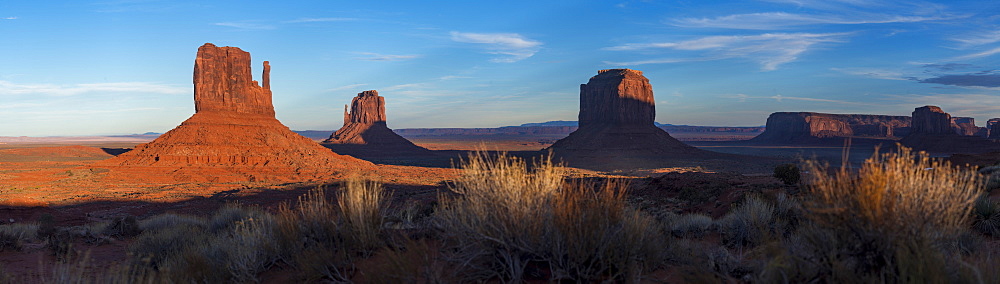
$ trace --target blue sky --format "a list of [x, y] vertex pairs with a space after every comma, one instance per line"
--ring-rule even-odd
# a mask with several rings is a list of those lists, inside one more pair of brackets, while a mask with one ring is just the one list
[[4, 0], [0, 5], [0, 136], [40, 136], [118, 134], [168, 131], [193, 113], [191, 75], [197, 47], [207, 42], [222, 46], [237, 46], [252, 54], [256, 75], [261, 61], [269, 59], [277, 118], [292, 129], [332, 130], [340, 127], [343, 107], [357, 92], [376, 88], [386, 99], [390, 128], [447, 127], [492, 127], [553, 120], [576, 120], [579, 87], [600, 69], [629, 68], [643, 71], [655, 89], [658, 123], [737, 126], [763, 125], [770, 112], [803, 111], [907, 115], [916, 107], [932, 103], [957, 116], [973, 116], [981, 126], [987, 118], [1000, 117], [1000, 1], [869, 1], [865, 0], [647, 1], [297, 1], [291, 4], [277, 1], [43, 1]]

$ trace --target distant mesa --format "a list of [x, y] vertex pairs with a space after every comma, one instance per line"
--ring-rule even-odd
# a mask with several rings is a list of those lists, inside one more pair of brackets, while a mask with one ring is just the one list
[[325, 179], [346, 171], [372, 166], [370, 163], [346, 156], [338, 155], [307, 138], [294, 133], [276, 119], [272, 104], [269, 75], [270, 65], [264, 60], [263, 87], [252, 79], [249, 53], [235, 47], [217, 47], [209, 42], [199, 48], [195, 62], [193, 80], [195, 91], [194, 96], [196, 113], [180, 125], [148, 143], [140, 145], [133, 150], [101, 162], [97, 166], [142, 169], [153, 175], [170, 175], [181, 181], [239, 182], [244, 181], [297, 181], [313, 179]]
[[915, 109], [912, 113], [912, 132], [899, 141], [902, 145], [919, 150], [938, 153], [981, 153], [993, 151], [1000, 151], [1000, 143], [988, 140], [983, 137], [966, 135], [970, 133], [976, 134], [978, 130], [974, 132], [963, 130], [974, 121], [970, 118], [961, 118], [957, 120], [937, 106], [923, 106]]
[[363, 154], [380, 154], [384, 155], [399, 154], [430, 153], [427, 149], [417, 146], [388, 128], [386, 123], [385, 102], [384, 97], [380, 96], [376, 90], [368, 90], [357, 94], [352, 100], [349, 111], [345, 105], [344, 125], [321, 143], [339, 153], [353, 154], [358, 151], [368, 152]]
[[839, 141], [846, 137], [880, 138], [885, 139], [897, 139], [909, 134], [911, 126], [911, 118], [906, 116], [873, 115], [865, 114], [835, 114], [808, 112], [777, 112], [771, 114], [767, 120], [764, 132], [754, 138], [749, 142], [765, 144], [806, 144]]
[[597, 163], [609, 159], [643, 159], [673, 157], [695, 157], [713, 153], [701, 150], [685, 144], [672, 137], [665, 131], [654, 125], [655, 107], [652, 87], [641, 71], [626, 69], [601, 70], [586, 83], [581, 85], [580, 92], [579, 128], [568, 136], [557, 141], [550, 148], [556, 157], [567, 162], [572, 166], [589, 163]]

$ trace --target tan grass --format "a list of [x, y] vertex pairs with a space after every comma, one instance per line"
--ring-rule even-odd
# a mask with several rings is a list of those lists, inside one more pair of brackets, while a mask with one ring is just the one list
[[356, 178], [350, 178], [345, 183], [338, 196], [338, 204], [349, 238], [360, 248], [369, 253], [385, 245], [383, 230], [384, 217], [387, 215], [388, 203], [392, 195], [378, 182]]

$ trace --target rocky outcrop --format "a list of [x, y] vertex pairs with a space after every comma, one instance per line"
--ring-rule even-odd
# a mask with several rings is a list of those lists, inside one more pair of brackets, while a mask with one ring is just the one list
[[940, 107], [934, 106], [917, 107], [912, 113], [912, 125], [911, 134], [919, 134], [942, 135], [956, 134], [953, 128], [951, 127], [952, 119], [951, 115], [943, 111]]
[[371, 156], [372, 154], [387, 155], [426, 154], [430, 151], [418, 146], [389, 129], [386, 124], [385, 103], [384, 97], [380, 96], [376, 90], [369, 90], [357, 94], [352, 100], [350, 111], [344, 113], [345, 121], [343, 126], [321, 143], [337, 152], [350, 154], [354, 156]]
[[[712, 153], [689, 146], [671, 137], [668, 133], [654, 125], [655, 111], [652, 87], [640, 71], [626, 69], [602, 70], [580, 87], [579, 128], [568, 136], [557, 141], [549, 148], [557, 158], [577, 167], [590, 167], [613, 164], [617, 161], [636, 161], [683, 157], [696, 157], [708, 155]], [[634, 163], [632, 167], [640, 166]]]
[[939, 153], [981, 153], [1000, 150], [1000, 143], [992, 142], [982, 137], [965, 135], [956, 132], [956, 128], [961, 129], [952, 125], [963, 124], [967, 125], [972, 123], [971, 119], [959, 119], [957, 123], [953, 123], [952, 116], [936, 106], [917, 107], [912, 114], [913, 124], [911, 133], [899, 141], [902, 145], [918, 150]]
[[834, 114], [807, 112], [778, 112], [772, 114], [768, 117], [764, 132], [750, 141], [755, 143], [778, 144], [791, 144], [823, 142], [832, 138], [856, 137], [867, 138], [897, 138], [908, 133], [910, 129], [910, 117], [900, 116], [856, 114]]
[[587, 84], [582, 84], [580, 88], [580, 100], [579, 127], [584, 128], [591, 125], [609, 124], [616, 125], [652, 125], [655, 118], [655, 102], [653, 98], [653, 91], [648, 79], [644, 77], [641, 71], [626, 69], [599, 70], [598, 75], [591, 78]]
[[275, 118], [271, 100], [268, 62], [264, 61], [263, 87], [251, 79], [250, 54], [235, 47], [218, 47], [209, 43], [199, 48], [195, 64], [194, 76], [196, 113], [177, 127], [152, 141], [138, 146], [133, 150], [97, 164], [102, 167], [116, 167], [120, 169], [143, 169], [144, 174], [174, 176], [178, 182], [236, 182], [255, 181], [278, 182], [327, 179], [345, 171], [372, 166], [372, 164], [350, 157], [338, 155], [307, 138], [292, 132]]
[[987, 121], [987, 127], [989, 130], [988, 135], [989, 139], [1000, 139], [1000, 118], [994, 118]]
[[981, 128], [975, 125], [974, 118], [970, 117], [952, 117], [951, 120], [952, 124], [951, 127], [957, 134], [965, 136], [978, 136]]
[[275, 116], [272, 104], [269, 75], [270, 67], [268, 61], [264, 61], [263, 82], [263, 87], [258, 86], [258, 82], [253, 80], [251, 73], [250, 54], [235, 47], [218, 47], [210, 43], [207, 43], [198, 49], [198, 55], [195, 62], [193, 82], [195, 87], [195, 106], [196, 112], [211, 111], [218, 111]]

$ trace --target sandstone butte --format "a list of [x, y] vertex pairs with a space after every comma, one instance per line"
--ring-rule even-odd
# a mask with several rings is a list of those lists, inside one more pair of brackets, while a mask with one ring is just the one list
[[376, 90], [368, 90], [357, 94], [352, 100], [349, 113], [345, 105], [344, 121], [343, 126], [322, 142], [335, 150], [339, 148], [335, 144], [366, 148], [370, 152], [379, 152], [383, 154], [416, 153], [430, 153], [427, 149], [420, 147], [389, 129], [386, 123], [385, 102], [384, 97], [380, 96]]
[[271, 100], [269, 61], [263, 61], [262, 87], [251, 77], [250, 54], [236, 47], [219, 47], [207, 42], [198, 49], [193, 74], [195, 114], [175, 128], [151, 142], [137, 146], [134, 150], [95, 164], [96, 167], [110, 168], [114, 170], [136, 172], [141, 175], [168, 176], [179, 182], [282, 182], [329, 179], [347, 172], [374, 167], [371, 163], [347, 156], [339, 155], [307, 138], [293, 132], [276, 119]]
[[695, 157], [711, 153], [685, 144], [672, 137], [665, 131], [654, 125], [655, 106], [652, 86], [641, 71], [626, 69], [601, 70], [586, 83], [580, 86], [579, 128], [568, 136], [556, 142], [549, 148], [557, 158], [561, 158], [573, 165], [573, 161], [582, 158], [596, 159], [629, 157], [638, 158]]
[[902, 145], [918, 150], [941, 153], [981, 153], [1000, 150], [1000, 143], [993, 142], [980, 136], [964, 136], [956, 131], [955, 124], [951, 115], [943, 111], [939, 106], [923, 106], [915, 109], [912, 113], [912, 125], [910, 134], [899, 141]]
[[988, 135], [989, 139], [1000, 139], [1000, 118], [993, 118], [987, 121]]

